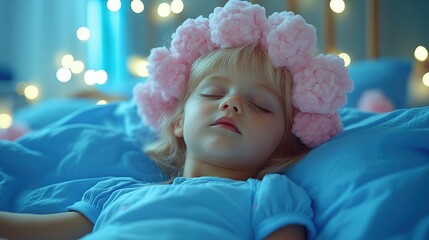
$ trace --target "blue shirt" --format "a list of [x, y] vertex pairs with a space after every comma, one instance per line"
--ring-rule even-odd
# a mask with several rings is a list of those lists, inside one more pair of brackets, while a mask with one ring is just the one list
[[119, 238], [134, 239], [141, 239], [146, 237], [150, 239], [263, 239], [274, 231], [286, 225], [293, 224], [300, 224], [306, 227], [310, 239], [315, 235], [315, 228], [312, 222], [313, 213], [311, 207], [311, 202], [305, 191], [285, 176], [277, 174], [266, 175], [262, 180], [250, 179], [243, 181], [238, 181], [220, 177], [177, 178], [170, 184], [148, 184], [129, 178], [115, 178], [99, 183], [85, 193], [82, 200], [71, 206], [67, 209], [82, 213], [95, 224], [93, 232], [84, 239], [115, 239]]

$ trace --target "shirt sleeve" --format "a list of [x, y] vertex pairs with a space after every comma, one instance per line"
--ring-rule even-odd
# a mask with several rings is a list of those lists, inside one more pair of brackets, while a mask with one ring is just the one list
[[86, 217], [93, 223], [95, 223], [103, 209], [120, 196], [126, 193], [134, 190], [145, 184], [141, 182], [132, 178], [124, 177], [116, 177], [96, 183], [92, 188], [85, 192], [81, 200], [66, 208], [69, 211], [73, 211], [78, 212], [82, 214]]
[[287, 225], [297, 224], [306, 226], [308, 239], [313, 239], [315, 236], [316, 230], [312, 220], [313, 216], [313, 212], [311, 208], [311, 199], [303, 189], [288, 178], [286, 176], [278, 174], [270, 174], [265, 176], [261, 182], [256, 187], [256, 191], [253, 206], [253, 216], [252, 221], [256, 239], [263, 239], [276, 230]]

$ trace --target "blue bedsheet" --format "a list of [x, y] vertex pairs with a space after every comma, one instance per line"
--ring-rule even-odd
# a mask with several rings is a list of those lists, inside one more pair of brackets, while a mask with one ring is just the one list
[[[379, 115], [360, 112], [356, 109], [346, 108], [341, 110], [345, 131], [330, 141], [311, 151], [302, 161], [285, 173], [293, 180], [307, 190], [312, 199], [319, 239], [429, 239], [429, 107], [405, 109]], [[88, 107], [78, 111], [38, 131], [28, 134], [14, 142], [0, 141], [0, 211], [44, 213], [59, 212], [65, 211], [66, 207], [79, 200], [84, 192], [96, 183], [113, 176], [128, 176], [144, 181], [161, 181], [166, 178], [160, 171], [141, 151], [141, 145], [154, 138], [153, 134], [141, 124], [133, 104], [129, 102], [119, 102], [106, 105]]]

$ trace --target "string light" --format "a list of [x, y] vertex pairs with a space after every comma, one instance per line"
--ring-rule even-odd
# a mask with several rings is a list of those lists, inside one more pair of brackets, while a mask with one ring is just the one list
[[136, 14], [143, 12], [144, 10], [144, 5], [142, 1], [140, 0], [132, 0], [131, 4], [131, 8], [133, 12], [138, 13]]
[[162, 17], [168, 17], [170, 15], [171, 11], [170, 5], [166, 3], [163, 3], [159, 4], [157, 11], [159, 16]]
[[29, 85], [24, 88], [24, 96], [29, 100], [35, 100], [39, 95], [39, 90], [36, 86], [32, 85]]
[[87, 71], [86, 71], [84, 75], [84, 82], [88, 85], [93, 85], [97, 84], [102, 85], [106, 83], [108, 79], [108, 75], [106, 71], [102, 70], [100, 70], [96, 71], [91, 69]]
[[176, 14], [181, 13], [183, 10], [184, 9], [184, 5], [182, 1], [180, 0], [173, 0], [170, 5], [171, 11]]
[[334, 11], [336, 13], [342, 13], [345, 9], [345, 2], [342, 0], [331, 0], [329, 4], [332, 11]]
[[149, 76], [147, 65], [148, 67], [148, 62], [145, 58], [137, 56], [131, 56], [128, 60], [127, 64], [128, 68], [129, 71], [134, 75], [138, 77], [148, 77], [148, 74]]
[[429, 87], [429, 72], [428, 72], [424, 74], [422, 80], [423, 84], [427, 87]]
[[415, 58], [419, 61], [425, 61], [428, 57], [428, 51], [425, 47], [421, 46], [419, 46], [415, 49], [414, 54]]
[[95, 72], [96, 76], [96, 83], [100, 85], [102, 85], [106, 83], [108, 78], [108, 76], [106, 72], [107, 71], [101, 70], [99, 70]]
[[11, 116], [12, 115], [10, 115], [6, 113], [2, 113], [1, 115], [0, 113], [0, 127], [1, 129], [5, 129], [9, 128], [12, 124], [13, 120]]
[[71, 68], [74, 62], [74, 58], [71, 54], [67, 54], [63, 56], [61, 60], [61, 65], [65, 68]]
[[82, 61], [76, 60], [78, 61], [74, 61], [71, 68], [71, 72], [75, 74], [79, 74], [79, 73], [83, 72], [83, 71], [85, 67], [84, 63]]
[[82, 41], [87, 41], [90, 37], [90, 30], [86, 27], [82, 27], [78, 28], [78, 29], [76, 33], [78, 39]]
[[341, 53], [337, 55], [344, 60], [344, 64], [346, 67], [350, 65], [351, 61], [351, 60], [350, 56], [346, 53]]
[[66, 82], [70, 81], [72, 75], [70, 70], [67, 68], [59, 68], [56, 73], [56, 78], [57, 76], [58, 81], [62, 82]]
[[120, 10], [121, 6], [121, 1], [119, 0], [108, 0], [107, 2], [107, 6], [108, 10], [112, 12], [116, 12]]
[[100, 100], [95, 104], [98, 105], [103, 105], [107, 104], [107, 101], [105, 100]]

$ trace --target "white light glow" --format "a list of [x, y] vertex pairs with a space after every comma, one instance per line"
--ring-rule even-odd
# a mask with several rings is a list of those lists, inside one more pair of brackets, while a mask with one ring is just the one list
[[82, 41], [87, 41], [90, 37], [90, 32], [88, 28], [86, 27], [81, 27], [77, 30], [76, 34], [78, 39]]
[[1, 129], [5, 129], [9, 128], [12, 124], [13, 120], [11, 116], [10, 115], [6, 113], [2, 113], [1, 115], [0, 113], [0, 127]]
[[170, 5], [171, 5], [171, 11], [176, 14], [177, 14], [182, 12], [184, 8], [184, 4], [183, 4], [182, 0], [173, 0]]
[[56, 73], [56, 78], [57, 76], [58, 81], [62, 82], [66, 82], [70, 81], [71, 77], [72, 77], [72, 73], [71, 73], [70, 69], [66, 68], [61, 68], [59, 69], [58, 69]]
[[428, 72], [424, 74], [422, 80], [423, 84], [427, 87], [429, 87], [429, 72]]
[[419, 46], [415, 49], [414, 54], [415, 58], [420, 61], [425, 61], [428, 57], [428, 51], [425, 47], [421, 46]]
[[75, 74], [79, 74], [79, 73], [83, 72], [83, 71], [85, 67], [84, 63], [81, 61], [77, 60], [76, 62], [75, 60], [71, 68], [71, 72]]
[[32, 100], [36, 99], [39, 95], [39, 90], [36, 86], [32, 85], [27, 85], [29, 86], [25, 87], [24, 91], [24, 95], [27, 99]]
[[147, 77], [149, 76], [148, 69], [148, 62], [145, 58], [137, 56], [133, 56], [128, 59], [128, 68], [131, 73], [136, 76], [141, 77]]
[[339, 56], [341, 58], [344, 60], [344, 64], [346, 67], [350, 65], [351, 61], [351, 60], [350, 56], [346, 53], [340, 53]]
[[107, 101], [105, 100], [100, 100], [95, 104], [98, 105], [103, 105], [107, 104]]
[[61, 65], [65, 68], [71, 68], [74, 62], [74, 58], [71, 54], [67, 54], [63, 56], [61, 60]]
[[162, 17], [168, 17], [170, 15], [171, 11], [170, 5], [166, 3], [161, 3], [158, 7], [157, 11], [159, 16]]
[[90, 85], [95, 85], [97, 81], [97, 75], [95, 71], [93, 70], [89, 70], [85, 72], [84, 77], [84, 81], [86, 84], [92, 86]]
[[100, 85], [102, 85], [106, 83], [108, 78], [108, 76], [106, 72], [107, 71], [102, 70], [98, 70], [97, 72], [96, 70], [96, 83]]
[[336, 13], [340, 13], [344, 11], [345, 9], [345, 2], [342, 0], [331, 0], [329, 4], [332, 11], [334, 11]]
[[133, 12], [138, 14], [139, 13], [140, 13], [144, 11], [144, 5], [142, 1], [140, 0], [132, 0], [131, 4], [131, 8]]
[[116, 12], [120, 10], [121, 6], [121, 1], [119, 0], [108, 0], [107, 3], [107, 8], [112, 12]]

